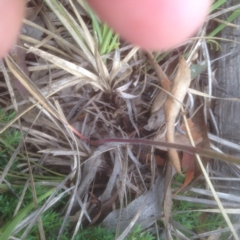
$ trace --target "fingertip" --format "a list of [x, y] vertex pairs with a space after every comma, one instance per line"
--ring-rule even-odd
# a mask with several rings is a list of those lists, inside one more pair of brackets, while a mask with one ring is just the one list
[[22, 20], [24, 16], [24, 14], [25, 0], [0, 0], [0, 58], [1, 58], [7, 54], [7, 53], [12, 47], [16, 41], [18, 35], [22, 24]]
[[194, 34], [204, 21], [208, 11], [211, 1], [212, 0], [135, 0], [123, 0], [119, 1], [109, 0], [88, 0], [89, 3], [103, 21], [107, 22], [122, 38], [145, 49], [152, 50], [166, 50], [174, 47]]

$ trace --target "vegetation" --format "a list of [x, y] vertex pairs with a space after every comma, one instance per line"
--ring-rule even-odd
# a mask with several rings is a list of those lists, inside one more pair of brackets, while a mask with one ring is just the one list
[[[26, 21], [26, 25], [33, 25], [40, 33], [40, 40], [33, 36], [20, 36], [25, 46], [32, 45], [26, 59], [31, 75], [22, 74], [23, 69], [16, 67], [26, 63], [25, 59], [17, 62], [8, 56], [5, 60], [6, 68], [13, 78], [18, 77], [19, 81], [29, 84], [32, 98], [26, 99], [20, 87], [14, 94], [21, 113], [26, 110], [27, 114], [17, 115], [11, 102], [9, 83], [5, 84], [4, 77], [0, 74], [1, 88], [7, 91], [0, 106], [0, 240], [5, 240], [11, 237], [29, 240], [45, 239], [104, 240], [111, 240], [119, 237], [122, 233], [116, 223], [116, 232], [100, 226], [107, 214], [112, 212], [114, 208], [121, 210], [150, 190], [158, 175], [166, 167], [161, 165], [160, 160], [166, 159], [166, 148], [160, 148], [159, 162], [154, 160], [151, 147], [115, 142], [100, 142], [104, 139], [112, 138], [121, 139], [136, 138], [149, 139], [162, 129], [162, 124], [150, 130], [145, 128], [152, 113], [149, 107], [155, 101], [158, 91], [163, 92], [155, 73], [156, 69], [137, 48], [130, 46], [122, 46], [118, 36], [105, 24], [101, 23], [84, 1], [78, 1], [78, 6], [85, 15], [80, 15], [72, 4], [59, 4], [65, 1], [45, 0], [41, 12], [42, 22], [37, 27], [35, 22]], [[204, 212], [211, 208], [207, 205], [194, 202], [194, 198], [211, 199], [203, 194], [189, 191], [178, 194], [192, 198], [192, 202], [174, 199], [171, 218], [177, 224], [176, 228], [184, 235], [190, 238], [195, 234], [201, 234], [216, 230], [220, 227], [233, 226], [234, 220], [226, 225], [227, 210], [209, 214]], [[178, 51], [186, 58], [190, 56], [196, 45], [192, 42], [176, 51], [170, 51], [166, 53], [157, 53], [152, 55], [159, 65], [164, 65], [169, 79], [173, 79], [178, 61]], [[148, 227], [147, 217], [144, 225], [132, 224], [124, 239], [129, 240], [147, 240], [160, 239], [164, 223], [160, 220]], [[199, 85], [204, 85], [200, 80], [192, 86], [197, 88], [189, 101], [183, 106], [185, 111], [178, 115], [183, 123], [185, 114], [191, 119], [199, 107], [195, 102], [200, 102], [207, 96], [201, 93], [205, 90]], [[198, 58], [191, 68], [191, 75], [194, 79], [206, 73], [207, 64], [203, 65], [204, 55], [200, 48]], [[221, 23], [207, 35], [208, 43], [217, 43], [216, 34], [225, 27], [227, 23]], [[176, 175], [170, 189], [178, 189], [185, 180], [185, 175]], [[193, 185], [200, 190], [204, 190], [209, 177], [205, 177]], [[216, 12], [227, 0], [214, 1], [211, 11]], [[232, 22], [240, 13], [237, 7], [225, 22]], [[221, 235], [221, 239], [227, 239], [231, 233], [227, 230]], [[17, 88], [12, 80], [12, 89]], [[33, 8], [35, 3], [28, 3]], [[174, 230], [171, 234], [176, 238]], [[213, 190], [211, 197], [216, 195]], [[40, 27], [45, 24], [45, 29]], [[158, 217], [163, 217], [159, 212]]]

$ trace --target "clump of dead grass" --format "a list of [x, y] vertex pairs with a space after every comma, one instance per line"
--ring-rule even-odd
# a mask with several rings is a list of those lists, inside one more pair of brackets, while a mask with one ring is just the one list
[[[149, 228], [155, 223], [156, 228], [151, 230], [159, 235], [156, 220], [163, 218], [162, 212], [166, 212], [164, 222], [168, 236], [173, 235], [187, 239], [183, 232], [184, 227], [171, 225], [171, 184], [172, 170], [165, 175], [164, 167], [156, 160], [156, 156], [166, 156], [166, 147], [156, 151], [154, 146], [138, 145], [117, 141], [110, 143], [103, 139], [129, 139], [134, 138], [162, 140], [165, 133], [165, 124], [163, 108], [164, 98], [160, 97], [157, 110], [152, 111], [152, 104], [156, 104], [156, 96], [165, 89], [159, 83], [161, 76], [157, 74], [159, 70], [144, 52], [135, 47], [121, 41], [116, 50], [106, 47], [110, 52], [104, 50], [97, 40], [96, 28], [91, 25], [96, 19], [91, 18], [84, 2], [60, 2], [52, 0], [45, 0], [38, 17], [33, 20], [24, 20], [25, 33], [21, 34], [18, 48], [26, 52], [26, 59], [20, 57], [24, 55], [16, 51], [9, 55], [1, 65], [1, 69], [6, 82], [1, 87], [9, 92], [8, 97], [3, 98], [2, 103], [6, 109], [14, 109], [18, 115], [7, 124], [1, 124], [2, 132], [11, 126], [22, 133], [22, 141], [16, 149], [9, 165], [15, 160], [15, 156], [22, 154], [17, 167], [21, 173], [26, 173], [21, 184], [31, 188], [33, 195], [32, 213], [19, 211], [25, 192], [23, 192], [15, 212], [15, 217], [10, 226], [2, 230], [1, 234], [6, 237], [17, 236], [26, 237], [36, 222], [41, 239], [45, 239], [42, 214], [67, 196], [64, 209], [62, 209], [62, 225], [57, 231], [58, 240], [70, 225], [71, 238], [74, 239], [81, 225], [85, 227], [100, 223], [110, 229], [116, 229], [116, 239], [124, 239], [136, 223], [141, 225], [143, 230]], [[185, 113], [191, 120], [200, 110], [204, 113], [211, 110], [209, 106], [212, 96], [212, 70], [205, 34], [205, 26], [198, 34], [199, 38], [190, 40], [178, 49], [192, 65], [191, 69], [192, 82], [183, 106], [181, 114], [177, 114], [176, 122], [181, 133], [181, 123]], [[174, 200], [197, 202], [198, 200], [205, 204], [205, 208], [197, 211], [219, 211], [217, 205], [229, 225], [223, 231], [231, 231], [237, 240], [236, 227], [230, 221], [227, 214], [233, 213], [232, 207], [239, 207], [232, 202], [226, 203], [224, 199], [230, 197], [215, 191], [209, 179], [209, 175], [202, 164], [202, 160], [197, 156], [200, 168], [211, 191], [204, 189], [205, 184], [188, 190], [194, 192], [194, 196], [174, 196]], [[178, 52], [174, 51], [154, 56], [160, 64], [162, 71], [168, 77], [170, 82], [175, 78], [178, 61]], [[44, 176], [47, 180], [38, 183], [49, 186], [44, 196], [39, 197], [35, 188], [37, 176]], [[208, 76], [207, 93], [203, 93], [206, 88], [202, 83], [200, 76], [207, 69]], [[211, 236], [213, 231], [202, 233], [187, 232], [193, 238]], [[8, 164], [2, 172], [2, 182], [9, 173]], [[196, 116], [202, 122], [207, 115], [201, 114]], [[203, 127], [206, 135], [200, 135], [207, 142], [207, 129]], [[32, 0], [31, 5], [35, 11], [37, 7]], [[193, 151], [188, 142], [188, 151]], [[210, 140], [217, 138], [209, 134]], [[117, 37], [112, 34], [112, 42]], [[59, 176], [58, 181], [52, 176]], [[45, 202], [39, 205], [40, 200]], [[33, 28], [36, 32], [32, 33]]]

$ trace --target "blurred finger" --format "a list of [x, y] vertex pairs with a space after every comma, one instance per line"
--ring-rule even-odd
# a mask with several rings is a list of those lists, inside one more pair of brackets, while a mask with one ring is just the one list
[[24, 12], [25, 0], [0, 0], [0, 58], [4, 56], [11, 48], [16, 41], [18, 33], [19, 33], [21, 26], [22, 19], [24, 16]]
[[130, 42], [140, 46], [143, 48], [151, 50], [165, 50], [174, 47], [194, 34], [203, 22], [208, 12], [211, 0], [121, 0], [117, 1], [113, 0], [88, 0], [89, 3], [99, 16], [103, 20], [117, 32], [119, 33], [121, 37]]

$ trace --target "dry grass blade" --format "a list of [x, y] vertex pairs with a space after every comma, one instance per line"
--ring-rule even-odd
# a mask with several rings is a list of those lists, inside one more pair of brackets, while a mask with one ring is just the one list
[[[209, 205], [211, 206], [218, 207], [218, 205], [215, 200], [211, 200], [204, 198], [200, 198], [202, 199], [198, 198], [188, 197], [177, 195], [172, 199], [176, 200], [188, 202], [201, 204], [205, 204], [209, 206]], [[238, 208], [239, 206], [239, 204], [237, 203], [229, 203], [224, 201], [224, 203], [222, 200], [222, 204], [226, 207], [231, 208]], [[220, 212], [222, 211], [220, 210], [219, 210]]]
[[140, 216], [145, 204], [146, 200], [146, 197], [145, 200], [140, 206], [138, 211], [131, 221], [126, 228], [122, 233], [117, 239], [118, 240], [124, 240], [128, 234], [134, 226], [139, 217]]
[[172, 210], [172, 193], [171, 186], [173, 173], [173, 169], [172, 165], [168, 162], [166, 169], [165, 189], [164, 194], [164, 225], [167, 232], [167, 238], [170, 239], [171, 239], [170, 228], [169, 221], [171, 216]]
[[43, 97], [41, 93], [31, 81], [20, 71], [11, 58], [7, 57], [6, 60], [8, 66], [11, 71], [14, 75], [23, 85], [43, 106], [54, 116], [57, 118], [59, 118], [58, 114], [51, 104]]
[[[72, 59], [72, 57], [69, 57], [69, 55], [63, 51], [51, 45], [45, 43], [44, 46], [47, 49], [51, 51], [57, 55], [62, 56], [67, 58]], [[20, 35], [19, 38], [25, 42], [30, 43], [36, 45], [41, 45], [41, 42], [40, 41], [30, 37], [24, 35]]]
[[95, 69], [97, 69], [96, 64], [94, 57], [94, 52], [92, 52], [89, 48], [84, 41], [85, 36], [84, 32], [80, 27], [75, 20], [67, 11], [60, 2], [59, 2], [55, 0], [45, 0], [45, 1], [53, 12], [54, 12], [59, 19], [76, 42], [83, 51], [86, 57]]
[[[213, 235], [209, 236], [207, 240], [219, 240], [221, 236], [221, 232], [217, 232], [219, 233], [211, 234]], [[219, 230], [221, 229], [220, 227]]]
[[[218, 233], [234, 234], [239, 227], [231, 223], [226, 214], [233, 217], [240, 212], [237, 194], [222, 194], [223, 184], [239, 180], [238, 178], [218, 177], [218, 173], [214, 168], [208, 167], [210, 180], [223, 183], [216, 191], [205, 190], [205, 182], [212, 184], [207, 176], [197, 178], [194, 187], [188, 186], [186, 195], [172, 196], [180, 184], [181, 174], [174, 176], [176, 171], [185, 173], [189, 166], [185, 167], [182, 160], [189, 154], [192, 162], [202, 161], [197, 155], [222, 160], [220, 164], [230, 165], [239, 174], [240, 157], [227, 155], [218, 149], [219, 145], [239, 151], [239, 145], [209, 134], [210, 138], [217, 146], [207, 147], [201, 144], [207, 139], [198, 135], [194, 128], [190, 130], [198, 147], [192, 146], [183, 127], [180, 109], [182, 105], [188, 118], [201, 121], [205, 116], [200, 117], [196, 114], [205, 100], [222, 99], [211, 95], [215, 74], [210, 72], [212, 62], [207, 51], [206, 39], [217, 45], [214, 37], [204, 37], [208, 28], [207, 23], [198, 33], [199, 37], [191, 39], [175, 50], [154, 55], [121, 41], [117, 42], [114, 33], [88, 9], [88, 0], [27, 0], [27, 8], [32, 6], [30, 20], [24, 19], [22, 33], [16, 48], [24, 51], [19, 63], [12, 53], [4, 63], [0, 62], [0, 85], [1, 91], [0, 126], [0, 148], [4, 154], [3, 141], [8, 132], [21, 132], [21, 139], [27, 148], [23, 149], [19, 139], [15, 145], [7, 143], [9, 151], [0, 167], [0, 198], [13, 193], [17, 197], [10, 220], [0, 217], [0, 239], [26, 239], [37, 236], [40, 240], [51, 239], [96, 239], [95, 231], [113, 231], [117, 240], [130, 239], [206, 239], [216, 233], [219, 225], [223, 227]], [[199, 231], [199, 228], [185, 226], [192, 222], [182, 215], [178, 221], [177, 214], [187, 213], [193, 216], [199, 214], [216, 215], [221, 218], [221, 223]], [[28, 94], [19, 95], [14, 81], [11, 86], [11, 77], [26, 86]], [[190, 207], [190, 211], [183, 211], [178, 205], [201, 204], [205, 205]], [[221, 58], [233, 57], [234, 52]], [[25, 64], [28, 74], [20, 67]], [[224, 100], [240, 102], [237, 98]], [[220, 213], [225, 216], [228, 228], [222, 217]], [[33, 29], [38, 35], [32, 34], [29, 29]], [[193, 78], [192, 90], [188, 88]], [[48, 224], [52, 219], [54, 229]], [[9, 231], [4, 231], [3, 221]], [[185, 60], [176, 53], [184, 54]], [[154, 223], [157, 230], [151, 231]], [[211, 76], [213, 82], [205, 80]], [[193, 62], [190, 73], [189, 63]], [[205, 75], [208, 66], [209, 76]], [[56, 214], [54, 219], [49, 212]], [[30, 199], [29, 207], [26, 200]]]
[[221, 153], [207, 149], [196, 147], [187, 146], [182, 144], [171, 143], [160, 141], [155, 141], [144, 139], [134, 138], [130, 139], [118, 138], [107, 138], [97, 141], [91, 141], [90, 144], [95, 145], [111, 144], [112, 145], [129, 143], [130, 144], [140, 145], [153, 146], [160, 149], [163, 147], [172, 148], [176, 149], [180, 151], [186, 151], [193, 154], [197, 154], [204, 157], [213, 158], [224, 161], [233, 163], [240, 164], [240, 158], [230, 155]]
[[103, 61], [102, 60], [97, 48], [97, 44], [95, 43], [93, 38], [89, 30], [84, 21], [78, 12], [75, 6], [71, 0], [70, 3], [76, 15], [81, 26], [83, 30], [84, 35], [83, 36], [85, 39], [85, 41], [88, 45], [91, 50], [94, 54], [95, 59], [96, 63], [96, 66], [100, 76], [101, 76], [102, 80], [108, 87], [109, 88], [108, 84], [109, 82], [109, 73]]
[[80, 137], [80, 138], [85, 139], [82, 135], [66, 122], [64, 118], [60, 115], [52, 105], [42, 94], [39, 90], [33, 83], [29, 78], [20, 71], [19, 71], [18, 67], [11, 58], [7, 57], [6, 60], [8, 66], [11, 71], [14, 75], [22, 84], [42, 105], [50, 113], [56, 118], [58, 119], [67, 125], [74, 133]]
[[171, 90], [170, 89], [170, 82], [167, 76], [164, 72], [161, 67], [157, 62], [153, 56], [150, 52], [147, 52], [147, 55], [156, 73], [159, 80], [161, 86], [167, 91]]
[[160, 91], [155, 98], [152, 105], [151, 112], [154, 113], [158, 111], [163, 105], [168, 95], [165, 93], [170, 91], [170, 82], [168, 78], [159, 65], [150, 52], [147, 52], [147, 55], [157, 75], [160, 84], [165, 91]]
[[217, 97], [207, 94], [203, 92], [201, 92], [191, 88], [189, 88], [188, 91], [190, 93], [200, 96], [213, 99], [223, 100], [230, 101], [234, 101], [239, 102], [240, 100], [239, 98], [225, 98]]
[[25, 184], [20, 197], [17, 205], [14, 212], [13, 216], [15, 217], [19, 211], [20, 208], [23, 202], [23, 200], [25, 196], [27, 188], [28, 188], [30, 179], [28, 179]]
[[[25, 20], [24, 18], [23, 23], [35, 29], [39, 30], [39, 31], [44, 33], [50, 37], [55, 39], [59, 44], [61, 46], [65, 46], [67, 48], [71, 49], [72, 51], [80, 56], [84, 57], [84, 55], [82, 51], [76, 46], [75, 46], [68, 41], [64, 39], [60, 36], [59, 35], [44, 28], [38, 25], [33, 22], [29, 21], [26, 18]], [[20, 39], [21, 37], [25, 37], [27, 36], [20, 35]], [[69, 56], [67, 55], [67, 57], [71, 57]], [[47, 46], [45, 45], [44, 45], [45, 47]], [[36, 39], [31, 39], [34, 40]], [[66, 55], [65, 53], [64, 56]]]
[[26, 13], [25, 11], [26, 18], [27, 18], [32, 21], [34, 21], [35, 20], [43, 5], [44, 1], [42, 0], [39, 3], [33, 7], [30, 7], [26, 8]]
[[85, 164], [84, 164], [82, 176], [82, 180], [79, 186], [78, 190], [78, 194], [81, 195], [85, 194], [88, 188], [90, 183], [94, 178], [98, 168], [102, 160], [101, 158], [101, 154], [110, 150], [114, 147], [111, 146], [101, 146], [95, 150], [91, 157], [87, 159]]
[[[210, 189], [217, 204], [225, 220], [231, 231], [233, 235], [236, 240], [240, 240], [239, 239], [238, 235], [225, 210], [222, 203], [217, 194], [211, 181], [199, 155], [196, 154], [196, 157], [199, 165], [201, 169], [207, 183]], [[187, 122], [186, 116], [183, 116], [188, 135], [191, 142], [192, 146], [195, 146], [189, 127], [188, 123]]]
[[[40, 211], [41, 213], [45, 211], [50, 207], [52, 207], [48, 205], [47, 209], [45, 206], [45, 208], [41, 207], [41, 209], [36, 210], [22, 220], [21, 221], [16, 227], [13, 232], [14, 234], [22, 230], [28, 225], [33, 222], [34, 222], [33, 219], [36, 215], [36, 213], [37, 215]], [[66, 192], [70, 191], [67, 188]], [[63, 194], [62, 192], [58, 197], [62, 194]], [[63, 193], [65, 194], [65, 192]], [[55, 201], [56, 203], [56, 200]], [[53, 203], [54, 205], [54, 202]]]
[[11, 160], [10, 158], [7, 165], [6, 165], [4, 170], [1, 174], [0, 179], [0, 183], [1, 185], [3, 181], [7, 174], [15, 159], [23, 145], [23, 142], [21, 142], [15, 150], [13, 156], [12, 154]]
[[1, 59], [0, 61], [0, 67], [4, 75], [4, 78], [6, 82], [10, 96], [11, 96], [11, 100], [13, 105], [16, 112], [18, 112], [18, 107], [15, 96], [12, 85], [10, 79], [10, 78], [5, 67], [3, 62], [2, 61]]
[[[46, 92], [42, 88], [42, 94], [46, 94], [45, 100], [46, 99], [47, 99], [54, 94], [67, 87], [69, 87], [73, 85], [75, 85], [79, 82], [78, 79], [79, 78], [75, 79], [77, 77], [72, 77], [74, 78], [67, 78], [62, 81], [60, 80], [55, 83], [54, 82], [52, 86], [54, 91], [49, 94], [47, 94], [47, 89]], [[18, 120], [18, 119], [26, 114], [38, 104], [39, 103], [35, 103], [20, 113], [8, 123], [4, 125], [2, 129], [1, 128], [0, 133], [2, 133], [11, 126], [12, 126], [14, 122]], [[77, 134], [81, 139], [85, 139], [84, 138], [81, 134], [79, 136], [79, 133], [69, 125], [67, 124], [69, 123], [64, 122], [66, 120], [62, 119], [63, 122], [69, 126], [70, 129], [75, 132], [76, 136]], [[41, 132], [37, 133], [38, 136], [45, 134]], [[62, 118], [61, 117], [60, 115], [58, 119]], [[23, 126], [24, 131], [26, 130]], [[54, 116], [56, 115], [54, 114], [53, 114]], [[35, 130], [34, 130], [35, 132], [37, 131]], [[58, 114], [57, 112], [56, 114]]]
[[57, 149], [46, 149], [38, 151], [38, 153], [50, 153], [54, 156], [63, 156], [74, 155], [85, 156], [83, 157], [89, 156], [84, 152], [79, 152], [76, 150], [69, 150], [59, 149], [61, 150]]
[[236, 10], [239, 8], [240, 8], [240, 4], [234, 4], [233, 6], [226, 8], [223, 9], [214, 13], [209, 16], [208, 15], [207, 21], [209, 21], [209, 20], [217, 17], [228, 12]]
[[[27, 160], [28, 170], [29, 174], [30, 184], [32, 191], [32, 196], [35, 209], [38, 209], [39, 206], [38, 201], [36, 190], [36, 185], [34, 180], [32, 167], [30, 162], [26, 146], [25, 142], [24, 145], [24, 146], [26, 150]], [[41, 240], [45, 240], [46, 239], [45, 236], [42, 220], [42, 218], [40, 215], [36, 220], [38, 224], [38, 229]], [[26, 237], [21, 237], [24, 238]]]
[[[238, 203], [239, 201], [239, 196], [232, 194], [224, 193], [217, 191], [219, 192], [216, 192], [220, 199], [229, 200], [230, 198], [232, 202], [234, 202]], [[211, 191], [207, 190], [192, 188], [191, 187], [191, 192], [192, 192], [203, 195], [207, 196], [211, 196], [212, 195]], [[227, 182], [227, 179], [223, 179], [226, 180]], [[233, 181], [233, 179], [230, 180]], [[237, 212], [237, 209], [236, 210]]]
[[105, 64], [104, 63], [98, 51], [97, 46], [96, 44], [94, 55], [96, 60], [97, 67], [97, 71], [99, 75], [99, 80], [101, 79], [102, 83], [103, 82], [106, 89], [110, 90], [110, 84], [109, 86], [110, 80], [110, 76]]
[[113, 190], [114, 192], [115, 183], [117, 180], [118, 176], [120, 176], [122, 171], [122, 166], [118, 152], [119, 151], [118, 149], [114, 149], [115, 157], [111, 160], [114, 162], [114, 166], [113, 171], [106, 187], [105, 191], [103, 193], [101, 198], [102, 202], [106, 202], [107, 200], [111, 198], [112, 194]]
[[[62, 234], [65, 227], [66, 222], [70, 214], [70, 212], [72, 209], [73, 204], [76, 198], [77, 192], [77, 188], [79, 184], [81, 179], [80, 162], [80, 158], [79, 154], [75, 154], [77, 155], [74, 155], [74, 164], [72, 168], [74, 172], [73, 171], [74, 176], [72, 176], [72, 178], [75, 177], [76, 179], [72, 195], [70, 199], [68, 207], [65, 215], [64, 218], [62, 226], [59, 232], [58, 239], [61, 239], [61, 234]], [[74, 144], [78, 153], [79, 153], [79, 150], [77, 141], [75, 136], [72, 131], [71, 132], [69, 128], [66, 128], [66, 129], [74, 142]], [[57, 106], [58, 111], [64, 120], [67, 122], [67, 120], [66, 120], [63, 112], [58, 102], [56, 100], [55, 103]], [[79, 226], [76, 226], [75, 231], [77, 231]], [[69, 142], [70, 146], [72, 145], [69, 139]], [[73, 150], [73, 147], [72, 148]]]
[[217, 18], [215, 18], [214, 21], [221, 23], [222, 23], [227, 26], [236, 28], [240, 28], [240, 26], [236, 24], [231, 23]]
[[131, 49], [132, 50], [128, 52], [128, 53], [123, 60], [123, 62], [127, 62], [125, 63], [129, 62], [130, 59], [136, 54], [139, 49], [139, 47], [134, 47]]
[[74, 1], [70, 0], [70, 4], [73, 9], [76, 16], [82, 28], [84, 33], [85, 41], [88, 45], [90, 50], [93, 54], [95, 50], [95, 43], [93, 38], [92, 35], [91, 35], [89, 30], [82, 18], [78, 11], [73, 3], [73, 2]]
[[70, 62], [58, 57], [33, 47], [29, 47], [29, 51], [37, 55], [54, 64], [60, 68], [65, 70], [70, 73], [82, 79], [82, 81], [92, 84], [95, 87], [103, 91], [105, 91], [104, 90], [106, 86], [99, 84], [99, 77], [94, 74], [91, 72], [81, 67], [76, 64]]
[[[84, 202], [81, 206], [82, 211], [81, 212], [79, 218], [78, 218], [76, 226], [72, 236], [71, 240], [75, 240], [77, 238], [75, 238], [79, 230], [80, 224], [82, 223], [82, 219], [85, 212], [86, 215], [87, 211], [86, 212], [87, 205], [87, 194], [84, 200]], [[89, 220], [90, 222], [90, 217], [88, 218]]]
[[[206, 232], [207, 233], [198, 234], [197, 236], [193, 236], [191, 239], [191, 240], [194, 239], [198, 239], [196, 240], [201, 239], [205, 239], [205, 238], [214, 234], [228, 232], [229, 230], [229, 228], [227, 227], [225, 228], [219, 229], [214, 231]], [[239, 224], [234, 224], [234, 227], [237, 229], [239, 229]], [[230, 238], [232, 237], [228, 238], [228, 239], [232, 239]]]
[[[32, 195], [35, 208], [39, 207], [38, 206], [38, 204], [36, 192], [34, 180], [31, 165], [29, 160], [28, 153], [27, 155], [27, 161], [30, 179], [31, 180], [30, 182], [32, 190]], [[14, 160], [19, 151], [22, 144], [20, 143], [13, 156], [6, 167], [4, 171], [3, 178], [1, 179], [2, 181], [8, 171], [10, 166], [9, 164], [13, 162], [12, 158]], [[38, 224], [39, 233], [42, 240], [45, 240], [45, 237], [41, 218], [40, 216], [37, 220]], [[8, 87], [10, 91], [12, 99], [14, 99], [13, 102], [15, 104], [15, 108], [17, 111], [17, 107], [15, 99], [13, 90], [11, 84], [8, 84]], [[18, 75], [16, 70], [16, 72], [14, 70], [14, 66], [15, 65], [11, 65], [10, 60], [9, 62], [7, 57], [6, 60], [8, 67], [11, 66], [13, 71], [14, 72], [16, 73], [15, 78]], [[18, 73], [21, 75], [26, 77], [27, 78], [21, 70], [17, 68], [15, 68], [15, 69], [19, 70]], [[24, 144], [26, 150], [26, 146], [24, 142]], [[7, 77], [6, 80], [8, 79]], [[25, 152], [27, 153], [27, 151]]]
[[208, 135], [209, 139], [217, 143], [219, 143], [230, 148], [234, 149], [238, 151], [240, 151], [240, 145], [229, 141], [225, 139], [219, 137], [209, 133]]
[[124, 239], [126, 233], [130, 231], [134, 224], [136, 222], [141, 225], [143, 230], [147, 228], [155, 222], [155, 218], [153, 221], [151, 218], [152, 217], [160, 216], [162, 212], [162, 208], [163, 196], [162, 192], [164, 191], [164, 184], [165, 180], [161, 177], [158, 177], [155, 183], [150, 190], [146, 191], [141, 195], [135, 199], [129, 204], [125, 208], [119, 209], [113, 211], [104, 219], [102, 224], [106, 227], [113, 230], [115, 229], [118, 222], [119, 224], [120, 231], [124, 231], [118, 239]]
[[35, 224], [36, 220], [39, 216], [53, 205], [62, 198], [62, 196], [69, 192], [73, 188], [70, 188], [61, 193], [56, 197], [55, 196], [62, 187], [63, 189], [63, 184], [67, 182], [65, 181], [70, 178], [68, 175], [62, 183], [60, 183], [51, 195], [44, 204], [44, 205], [37, 210], [31, 214], [26, 218], [18, 225], [14, 231], [16, 232], [20, 231], [25, 227], [28, 225], [22, 236], [22, 239], [26, 239], [25, 238], [30, 230], [31, 230], [32, 226]]
[[[191, 72], [188, 65], [183, 57], [180, 57], [179, 65], [177, 73], [173, 82], [173, 87], [172, 85], [171, 94], [174, 96], [168, 96], [166, 101], [164, 105], [165, 117], [167, 128], [166, 138], [167, 142], [172, 143], [174, 143], [175, 127], [175, 122], [180, 110], [181, 104], [183, 101], [186, 94], [191, 81]], [[180, 162], [177, 151], [173, 149], [168, 149], [168, 151], [169, 159], [177, 171], [177, 172], [181, 173], [181, 167]]]

